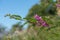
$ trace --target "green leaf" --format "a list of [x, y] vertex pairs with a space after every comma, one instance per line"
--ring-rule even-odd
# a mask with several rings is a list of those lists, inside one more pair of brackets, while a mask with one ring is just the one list
[[14, 15], [8, 14], [6, 15], [5, 16], [5, 17], [9, 16], [11, 18], [9, 19], [21, 20], [23, 18], [21, 16], [13, 14]]

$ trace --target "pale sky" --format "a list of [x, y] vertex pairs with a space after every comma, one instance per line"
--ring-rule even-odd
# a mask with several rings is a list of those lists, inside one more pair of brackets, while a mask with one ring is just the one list
[[25, 17], [27, 14], [30, 8], [35, 4], [39, 2], [39, 0], [0, 0], [0, 24], [1, 24], [7, 27], [8, 29], [12, 27], [11, 26], [17, 22], [20, 22], [13, 19], [9, 19], [8, 17], [6, 18], [3, 16], [6, 15], [8, 13], [20, 15], [20, 16]]

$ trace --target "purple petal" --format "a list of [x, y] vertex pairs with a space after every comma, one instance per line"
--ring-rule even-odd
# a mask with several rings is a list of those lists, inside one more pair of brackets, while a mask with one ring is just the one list
[[45, 26], [50, 26], [45, 22], [41, 24], [43, 25], [41, 26], [47, 27]]
[[37, 25], [38, 23], [41, 24], [43, 26], [49, 26], [41, 17], [36, 14], [34, 17], [38, 22]]
[[37, 21], [38, 19], [38, 21], [42, 19], [41, 17], [36, 14], [34, 17]]

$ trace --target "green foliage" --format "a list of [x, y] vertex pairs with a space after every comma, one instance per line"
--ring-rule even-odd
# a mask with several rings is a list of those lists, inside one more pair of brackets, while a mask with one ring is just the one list
[[[31, 25], [29, 29], [24, 32], [26, 33], [22, 33], [25, 31], [19, 32], [20, 33], [13, 35], [15, 34], [9, 35], [8, 34], [8, 39], [5, 35], [4, 40], [60, 40], [60, 17], [56, 16], [53, 16], [49, 17], [51, 16], [47, 17], [43, 16], [42, 18], [48, 23], [51, 25], [48, 27], [44, 27], [40, 26], [38, 27], [39, 26], [32, 27]], [[50, 23], [51, 22], [53, 23]], [[23, 34], [20, 34], [21, 33]], [[10, 38], [10, 36], [11, 36], [11, 37]]]
[[24, 18], [27, 22], [34, 23], [36, 22], [36, 19], [33, 17], [29, 17], [31, 18]]
[[[9, 16], [9, 17], [17, 20], [21, 20], [22, 19], [27, 21], [22, 25], [18, 24], [20, 23], [14, 25], [14, 27], [15, 27], [22, 28], [25, 24], [29, 23], [29, 28], [25, 31], [20, 32], [20, 30], [16, 35], [15, 33], [11, 35], [8, 35], [8, 37], [6, 37], [2, 40], [60, 40], [60, 17], [56, 16], [52, 16], [50, 15], [55, 15], [56, 11], [55, 1], [54, 3], [53, 0], [41, 0], [41, 3], [39, 4], [34, 5], [30, 10], [29, 13], [26, 18], [21, 18], [21, 17], [17, 15], [13, 15], [9, 14], [5, 16]], [[35, 13], [41, 16], [44, 21], [46, 21], [49, 25], [49, 27], [38, 26], [34, 25], [36, 22], [36, 20], [32, 17], [36, 14]], [[30, 27], [30, 24], [33, 24], [33, 26], [31, 25]], [[20, 26], [21, 26], [22, 27], [20, 27]], [[24, 32], [25, 32], [25, 33], [24, 34]], [[20, 33], [21, 33], [21, 34], [20, 35]], [[14, 34], [15, 34], [15, 35], [14, 36]]]
[[21, 20], [22, 19], [21, 16], [17, 15], [13, 14], [15, 15], [7, 14], [6, 13], [5, 17], [9, 16], [11, 20], [12, 19]]
[[57, 3], [52, 0], [43, 0], [45, 1], [41, 0], [40, 4], [36, 4], [32, 6], [28, 13], [26, 17], [32, 17], [36, 14], [40, 15], [41, 16], [45, 16], [56, 15], [56, 5], [55, 4]]

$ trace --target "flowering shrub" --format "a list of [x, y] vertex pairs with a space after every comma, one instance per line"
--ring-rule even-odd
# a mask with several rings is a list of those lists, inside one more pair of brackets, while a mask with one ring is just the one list
[[[24, 18], [22, 19], [21, 16], [8, 14], [5, 16], [10, 16], [10, 18], [13, 18], [17, 20], [25, 20], [24, 19], [29, 23], [34, 23], [32, 24], [37, 23], [37, 21], [40, 25], [45, 26], [49, 26], [49, 24], [46, 24], [48, 23], [44, 21], [42, 17], [41, 17], [37, 15], [37, 14], [33, 16], [35, 17], [29, 18]], [[37, 24], [35, 24], [35, 25], [36, 25]]]
[[[28, 32], [28, 28], [24, 33], [24, 31], [20, 32], [19, 30], [18, 34], [14, 35], [14, 33], [10, 35], [9, 34], [7, 39], [6, 35], [3, 40], [60, 40], [60, 30], [59, 32], [60, 28], [60, 20], [59, 22], [60, 18], [60, 17], [55, 16], [54, 18], [54, 16], [48, 17], [43, 16], [45, 17], [41, 17], [36, 14], [37, 15], [33, 15], [35, 16], [31, 18], [23, 18], [24, 19], [22, 20], [26, 20], [27, 22], [28, 23], [37, 25], [38, 23], [39, 25], [39, 27], [34, 26], [30, 26], [29, 30]], [[21, 20], [23, 19], [21, 18], [18, 18]], [[11, 14], [10, 16], [12, 16]], [[16, 18], [17, 18], [17, 17], [16, 16]], [[15, 18], [14, 17], [14, 19], [15, 19]], [[44, 27], [43, 28], [43, 26], [44, 26]], [[49, 28], [48, 29], [48, 27], [49, 27]], [[10, 38], [10, 36], [11, 36], [11, 37]]]

